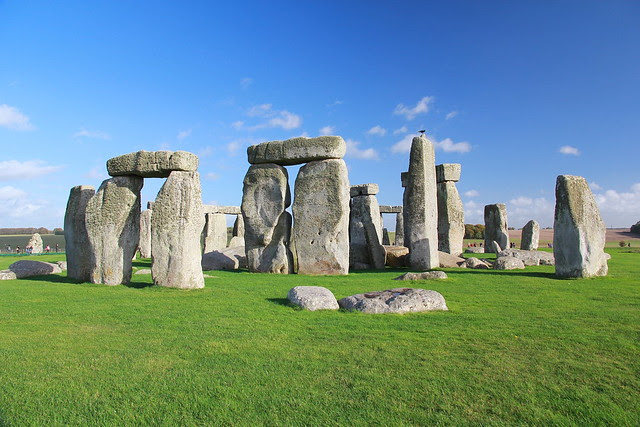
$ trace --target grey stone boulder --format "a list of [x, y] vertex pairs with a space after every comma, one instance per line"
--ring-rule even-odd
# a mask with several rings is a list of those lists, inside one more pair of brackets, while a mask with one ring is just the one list
[[484, 261], [474, 257], [469, 257], [471, 258], [466, 259], [465, 264], [467, 268], [474, 269], [489, 269], [489, 265], [485, 262]]
[[509, 240], [507, 220], [507, 213], [506, 204], [492, 204], [484, 206], [484, 215], [485, 229], [484, 242], [485, 248], [491, 249], [492, 242], [495, 241], [501, 249], [509, 248]]
[[521, 234], [521, 250], [533, 251], [537, 250], [539, 245], [539, 241], [540, 227], [537, 221], [531, 219], [523, 228]]
[[472, 253], [476, 254], [479, 253], [484, 253], [484, 248], [482, 247], [467, 247], [464, 252], [467, 253]]
[[173, 171], [169, 176], [157, 195], [152, 216], [152, 276], [154, 284], [159, 286], [184, 289], [196, 289], [204, 287], [204, 280], [201, 266], [201, 234], [204, 224], [204, 216], [202, 204], [200, 180], [198, 172]]
[[266, 142], [248, 147], [247, 151], [249, 163], [253, 164], [274, 163], [283, 166], [301, 164], [319, 160], [336, 159], [342, 159], [346, 152], [346, 143], [340, 136], [321, 136], [316, 138], [299, 137], [281, 141], [276, 141]]
[[333, 293], [329, 290], [323, 287], [315, 286], [297, 286], [289, 290], [287, 297], [290, 303], [294, 305], [310, 311], [323, 310], [338, 310], [339, 306]]
[[107, 170], [110, 176], [123, 176], [134, 175], [146, 178], [161, 178], [168, 177], [172, 171], [197, 171], [199, 160], [195, 154], [184, 151], [155, 151], [151, 152], [143, 150], [119, 156], [112, 158], [107, 161]]
[[393, 279], [394, 280], [399, 280], [403, 281], [408, 280], [434, 280], [447, 279], [448, 277], [446, 273], [442, 271], [428, 271], [426, 272], [417, 273], [409, 272], [404, 274], [400, 276]]
[[497, 258], [493, 266], [494, 270], [505, 270], [524, 269], [525, 265], [523, 261], [519, 259], [514, 257], [509, 256], [507, 257], [501, 257]]
[[132, 259], [139, 243], [140, 199], [140, 193], [143, 183], [143, 179], [137, 176], [118, 176], [104, 181], [94, 196], [88, 201], [86, 209], [86, 227], [91, 255], [89, 280], [93, 283], [112, 285], [124, 284], [129, 282], [132, 274]]
[[88, 203], [95, 194], [95, 189], [91, 186], [76, 186], [71, 189], [66, 208], [64, 220], [65, 251], [68, 268], [66, 277], [80, 281], [89, 281], [91, 276], [91, 267], [92, 263], [91, 258], [92, 251], [90, 247], [86, 223], [86, 211]]
[[555, 260], [556, 276], [564, 278], [582, 278], [598, 276], [606, 276], [608, 271], [607, 259], [604, 251], [606, 228], [594, 197], [584, 177], [565, 175], [559, 175], [556, 182], [556, 201], [554, 219], [554, 232], [553, 243]]
[[514, 249], [505, 249], [498, 254], [499, 257], [504, 257], [509, 256], [517, 258], [523, 261], [526, 266], [549, 265], [554, 265], [554, 257], [552, 253], [542, 251], [538, 251], [534, 250], [530, 251]]
[[489, 242], [489, 244], [485, 245], [485, 253], [493, 253], [497, 254], [502, 251], [502, 248], [499, 243], [494, 240], [494, 241]]
[[349, 267], [349, 220], [350, 210], [349, 183], [347, 167], [343, 160], [323, 160], [309, 163], [300, 168], [295, 184], [295, 196], [293, 206], [294, 221], [292, 235], [294, 250], [293, 250], [299, 274], [322, 275], [347, 275]]
[[43, 252], [43, 241], [41, 235], [38, 233], [33, 233], [30, 239], [27, 244], [27, 247], [31, 247], [32, 248], [32, 252], [31, 253], [35, 254], [39, 254]]
[[390, 290], [371, 292], [349, 296], [338, 301], [339, 306], [345, 310], [356, 311], [375, 314], [382, 313], [396, 313], [401, 314], [411, 312], [418, 312], [440, 310], [448, 310], [444, 297], [438, 292], [431, 290], [407, 288], [395, 288]]
[[204, 271], [217, 270], [235, 270], [247, 267], [247, 261], [244, 246], [238, 246], [236, 247], [231, 247], [203, 254], [202, 259], [202, 268]]
[[12, 280], [17, 279], [17, 278], [16, 274], [12, 271], [8, 269], [4, 270], [0, 270], [0, 280]]
[[439, 266], [442, 268], [447, 268], [464, 267], [465, 259], [445, 252], [439, 251]]
[[[385, 251], [380, 242], [381, 232], [379, 219], [380, 215], [378, 202], [375, 195], [356, 195], [351, 197], [350, 204], [349, 237], [349, 260], [351, 269], [383, 269], [385, 265]], [[366, 265], [370, 266], [366, 268], [359, 268]]]
[[409, 253], [409, 249], [403, 246], [384, 246], [386, 253], [386, 265], [392, 267], [403, 267], [407, 266], [408, 255]]
[[62, 269], [57, 264], [39, 261], [27, 260], [22, 260], [15, 262], [9, 266], [9, 270], [13, 272], [18, 279], [34, 276], [46, 275], [58, 273], [62, 273]]
[[240, 247], [245, 248], [245, 242], [244, 237], [240, 236], [233, 236], [230, 240], [228, 246], [228, 248]]

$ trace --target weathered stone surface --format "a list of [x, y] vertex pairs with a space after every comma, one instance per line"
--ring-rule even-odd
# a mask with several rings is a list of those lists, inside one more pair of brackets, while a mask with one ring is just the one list
[[531, 219], [523, 228], [521, 234], [521, 250], [533, 251], [537, 250], [539, 245], [539, 241], [540, 227], [537, 221]]
[[342, 159], [346, 152], [346, 143], [340, 136], [321, 136], [316, 138], [299, 137], [281, 141], [272, 141], [250, 146], [247, 150], [249, 164], [255, 164], [274, 163], [283, 166], [301, 164], [313, 161], [332, 159]]
[[525, 266], [548, 265], [554, 265], [555, 261], [552, 253], [541, 251], [530, 251], [514, 249], [505, 249], [498, 254], [499, 257], [511, 256], [522, 260]]
[[465, 263], [466, 267], [472, 269], [487, 269], [489, 268], [488, 264], [483, 261], [479, 259], [474, 257], [471, 257], [467, 259], [466, 258]]
[[200, 178], [198, 172], [190, 172], [176, 171], [171, 173], [157, 195], [152, 216], [152, 276], [154, 284], [165, 287], [188, 289], [204, 288], [204, 280], [201, 265], [201, 250], [200, 241], [204, 223], [204, 215], [202, 205]]
[[409, 172], [402, 172], [401, 175], [401, 184], [404, 189], [405, 187], [406, 189], [409, 178]]
[[31, 253], [35, 254], [39, 254], [43, 252], [43, 243], [41, 235], [38, 233], [34, 233], [31, 237], [27, 244], [27, 247], [31, 247], [32, 249]]
[[373, 195], [378, 194], [379, 190], [379, 184], [369, 183], [367, 184], [362, 184], [354, 185], [350, 186], [350, 197]]
[[441, 271], [429, 271], [425, 272], [417, 273], [409, 272], [404, 274], [393, 279], [395, 280], [399, 280], [403, 281], [408, 280], [434, 280], [447, 279], [448, 277], [445, 272]]
[[387, 205], [380, 205], [380, 213], [383, 214], [398, 213], [402, 213], [403, 209], [403, 207], [402, 206], [394, 205], [395, 206]]
[[484, 248], [482, 247], [467, 247], [464, 252], [467, 253], [484, 253]]
[[402, 211], [396, 214], [395, 240], [394, 244], [397, 246], [404, 246], [404, 216], [402, 212]]
[[67, 269], [67, 262], [65, 261], [59, 261], [55, 263], [60, 267], [60, 268], [62, 271], [66, 271]]
[[390, 245], [390, 237], [387, 228], [383, 228], [382, 231], [382, 245]]
[[12, 271], [8, 269], [4, 270], [0, 270], [0, 280], [12, 280], [17, 279], [17, 278], [16, 274]]
[[417, 312], [439, 310], [448, 310], [444, 298], [440, 293], [430, 290], [406, 288], [396, 288], [390, 290], [371, 292], [349, 296], [338, 301], [339, 306], [344, 309], [349, 310], [360, 311], [366, 313], [398, 313]]
[[172, 171], [193, 171], [197, 170], [199, 160], [195, 154], [183, 151], [156, 151], [150, 152], [145, 150], [127, 154], [112, 158], [107, 161], [107, 170], [110, 176], [123, 176], [136, 175], [144, 178], [159, 177], [168, 177]]
[[407, 264], [409, 251], [407, 247], [401, 246], [384, 246], [386, 253], [386, 265], [393, 267], [405, 267]]
[[234, 215], [241, 215], [241, 207], [237, 206], [231, 206], [209, 205], [203, 205], [203, 209], [205, 213], [221, 214]]
[[288, 293], [287, 298], [291, 304], [298, 306], [309, 311], [324, 310], [335, 310], [340, 309], [335, 297], [331, 291], [323, 287], [315, 286], [298, 286], [291, 289]]
[[140, 238], [138, 247], [140, 254], [141, 258], [151, 258], [151, 223], [152, 209], [147, 209], [142, 211], [140, 215]]
[[460, 267], [464, 266], [465, 259], [445, 252], [439, 252], [439, 266], [442, 268], [451, 268]]
[[350, 204], [349, 239], [349, 258], [350, 268], [354, 270], [371, 269], [383, 269], [385, 265], [385, 251], [380, 242], [381, 240], [380, 233], [381, 233], [379, 220], [380, 214], [377, 198], [373, 195], [351, 197]]
[[88, 201], [86, 209], [86, 225], [91, 255], [89, 280], [93, 283], [100, 283], [108, 285], [124, 284], [130, 281], [132, 270], [132, 259], [138, 246], [141, 202], [140, 193], [143, 183], [143, 179], [137, 176], [118, 176], [104, 181], [94, 196]]
[[505, 270], [524, 269], [525, 265], [522, 260], [511, 256], [505, 257], [498, 257], [494, 263], [493, 268], [496, 270]]
[[503, 249], [509, 248], [509, 239], [507, 221], [507, 212], [505, 204], [492, 204], [484, 206], [484, 211], [485, 233], [484, 242], [485, 248], [490, 248], [491, 242], [493, 241], [497, 242], [500, 248]]
[[349, 184], [347, 167], [343, 160], [324, 160], [311, 162], [300, 168], [295, 185], [295, 195], [293, 209], [295, 220], [293, 228], [294, 256], [297, 260], [298, 274], [347, 274], [349, 265]]
[[9, 270], [15, 274], [17, 279], [28, 277], [61, 273], [62, 269], [57, 264], [39, 261], [27, 260], [21, 260], [15, 262], [9, 266]]
[[495, 241], [491, 241], [488, 245], [485, 245], [485, 253], [495, 253], [497, 254], [502, 251], [502, 249], [500, 245]]
[[233, 227], [232, 234], [233, 237], [240, 237], [244, 239], [245, 228], [244, 224], [244, 220], [242, 215], [240, 212], [240, 214], [236, 216]]
[[251, 272], [258, 272], [288, 274], [293, 272], [293, 257], [289, 246], [291, 227], [291, 215], [284, 210], [290, 205], [291, 199], [286, 168], [274, 164], [251, 165], [244, 179], [242, 209], [245, 230], [244, 234], [248, 268]]
[[461, 164], [441, 164], [436, 166], [436, 177], [437, 183], [441, 183], [449, 181], [452, 182], [456, 182], [460, 180], [461, 172]]
[[236, 270], [240, 268], [246, 268], [247, 264], [245, 248], [241, 246], [231, 247], [223, 249], [219, 251], [215, 251], [203, 254], [202, 261], [202, 268], [204, 271], [213, 270]]
[[440, 251], [455, 255], [460, 255], [463, 251], [463, 241], [465, 232], [464, 219], [464, 211], [463, 204], [454, 182], [452, 181], [447, 181], [437, 184], [437, 192], [438, 198], [437, 202], [438, 210], [438, 247]]
[[225, 214], [217, 213], [205, 213], [205, 225], [203, 230], [204, 238], [204, 253], [215, 251], [218, 251], [227, 247], [227, 226]]
[[66, 209], [64, 221], [65, 249], [68, 266], [67, 277], [80, 281], [89, 281], [91, 273], [91, 252], [86, 225], [86, 210], [88, 202], [95, 194], [95, 189], [91, 186], [76, 186], [71, 189]]
[[555, 259], [556, 276], [567, 278], [581, 278], [597, 276], [606, 276], [608, 271], [607, 259], [604, 251], [606, 227], [601, 218], [599, 209], [586, 181], [583, 177], [567, 175], [559, 175], [556, 182], [556, 200], [554, 222], [554, 234], [553, 243]]
[[437, 224], [438, 220], [437, 203], [437, 195], [435, 173], [435, 157], [433, 144], [425, 137], [414, 137], [412, 143], [410, 157], [408, 182], [405, 192], [404, 218], [405, 234], [404, 232], [405, 246], [409, 247], [409, 261], [411, 269], [420, 270], [428, 270], [439, 266], [438, 253], [438, 239]]
[[244, 248], [245, 246], [245, 242], [243, 237], [237, 236], [233, 236], [230, 240], [228, 246], [228, 248], [242, 247]]

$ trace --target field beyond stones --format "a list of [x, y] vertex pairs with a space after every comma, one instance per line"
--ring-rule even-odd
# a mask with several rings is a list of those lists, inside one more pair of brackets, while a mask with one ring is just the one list
[[[0, 282], [0, 425], [87, 424], [155, 424], [178, 425], [211, 424], [294, 424], [317, 425], [356, 424], [586, 424], [635, 425], [640, 417], [640, 254], [637, 249], [608, 248], [611, 255], [609, 277], [580, 280], [558, 280], [550, 266], [530, 267], [522, 271], [446, 270], [449, 280], [416, 282], [411, 285], [442, 292], [451, 311], [401, 315], [370, 315], [342, 312], [304, 312], [286, 305], [287, 290], [296, 285], [317, 285], [329, 288], [339, 298], [366, 291], [389, 289], [400, 284], [391, 280], [406, 270], [358, 273], [343, 277], [316, 277], [252, 274], [245, 272], [210, 272], [203, 290], [189, 291], [152, 287], [150, 275], [135, 275], [130, 287], [71, 283], [64, 274]], [[21, 256], [0, 257], [0, 269], [6, 268]], [[55, 261], [65, 259], [63, 254], [38, 256], [38, 260]], [[134, 262], [135, 268], [150, 268], [149, 259]]]

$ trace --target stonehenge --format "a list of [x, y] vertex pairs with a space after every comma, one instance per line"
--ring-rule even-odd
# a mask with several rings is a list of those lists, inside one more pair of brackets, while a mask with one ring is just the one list
[[554, 235], [553, 242], [555, 261], [555, 275], [564, 278], [584, 278], [598, 276], [606, 276], [608, 271], [607, 255], [604, 251], [606, 227], [601, 217], [598, 206], [585, 178], [579, 176], [565, 175], [557, 176], [555, 192], [556, 200], [554, 218]]
[[80, 281], [89, 281], [90, 276], [91, 256], [91, 252], [88, 248], [89, 244], [86, 223], [86, 208], [89, 201], [95, 194], [95, 189], [91, 186], [76, 186], [71, 189], [65, 212], [64, 225], [65, 246], [67, 263], [67, 277]]
[[379, 220], [381, 212], [376, 196], [379, 190], [377, 184], [351, 185], [350, 194], [351, 198], [350, 203], [349, 236], [350, 243], [349, 252], [349, 260], [350, 268], [354, 270], [375, 269], [383, 269], [385, 265], [385, 250], [380, 241], [381, 232]]
[[195, 154], [183, 151], [156, 151], [152, 152], [144, 151], [139, 151], [112, 158], [107, 161], [107, 170], [110, 176], [126, 176], [133, 175], [145, 178], [167, 178], [172, 171], [196, 171], [199, 163], [198, 158]]
[[531, 219], [523, 228], [521, 234], [521, 249], [530, 251], [537, 250], [539, 245], [539, 241], [540, 227], [537, 221]]
[[223, 249], [227, 247], [227, 230], [226, 215], [221, 213], [216, 213], [206, 212], [204, 215], [205, 219], [204, 232], [203, 230], [204, 238], [204, 253], [208, 253], [214, 251]]
[[151, 258], [151, 223], [152, 209], [149, 208], [141, 212], [140, 217], [140, 235], [138, 248], [141, 258]]
[[[485, 230], [484, 245], [487, 252], [494, 252], [496, 253], [509, 248], [509, 239], [507, 221], [507, 212], [505, 204], [492, 204], [484, 206], [484, 214]], [[496, 248], [493, 242], [495, 242], [499, 248]]]
[[463, 242], [465, 230], [464, 223], [464, 211], [462, 201], [456, 187], [456, 182], [460, 180], [461, 164], [442, 164], [436, 166], [437, 196], [438, 218], [438, 250], [457, 256], [463, 253]]

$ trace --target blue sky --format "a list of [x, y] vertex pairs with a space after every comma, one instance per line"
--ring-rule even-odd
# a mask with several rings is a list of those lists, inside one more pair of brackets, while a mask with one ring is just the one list
[[[136, 150], [186, 150], [199, 154], [204, 203], [240, 205], [243, 177], [247, 170], [246, 147], [250, 144], [299, 136], [340, 135], [348, 142], [347, 162], [352, 184], [372, 182], [380, 184], [379, 203], [402, 204], [401, 172], [407, 170], [409, 141], [422, 128], [436, 144], [436, 163], [462, 163], [462, 177], [458, 187], [464, 201], [467, 223], [482, 223], [482, 207], [489, 203], [507, 203], [510, 225], [520, 227], [531, 218], [552, 227], [555, 179], [558, 174], [582, 175], [590, 182], [607, 226], [628, 227], [640, 219], [640, 107], [640, 1], [575, 1], [319, 2], [151, 2], [144, 1], [66, 2], [0, 1], [0, 226], [61, 226], [70, 187], [82, 184], [98, 187], [106, 175], [106, 159]], [[163, 180], [148, 179], [143, 190], [143, 201], [153, 200]], [[291, 186], [298, 168], [289, 168]]]

